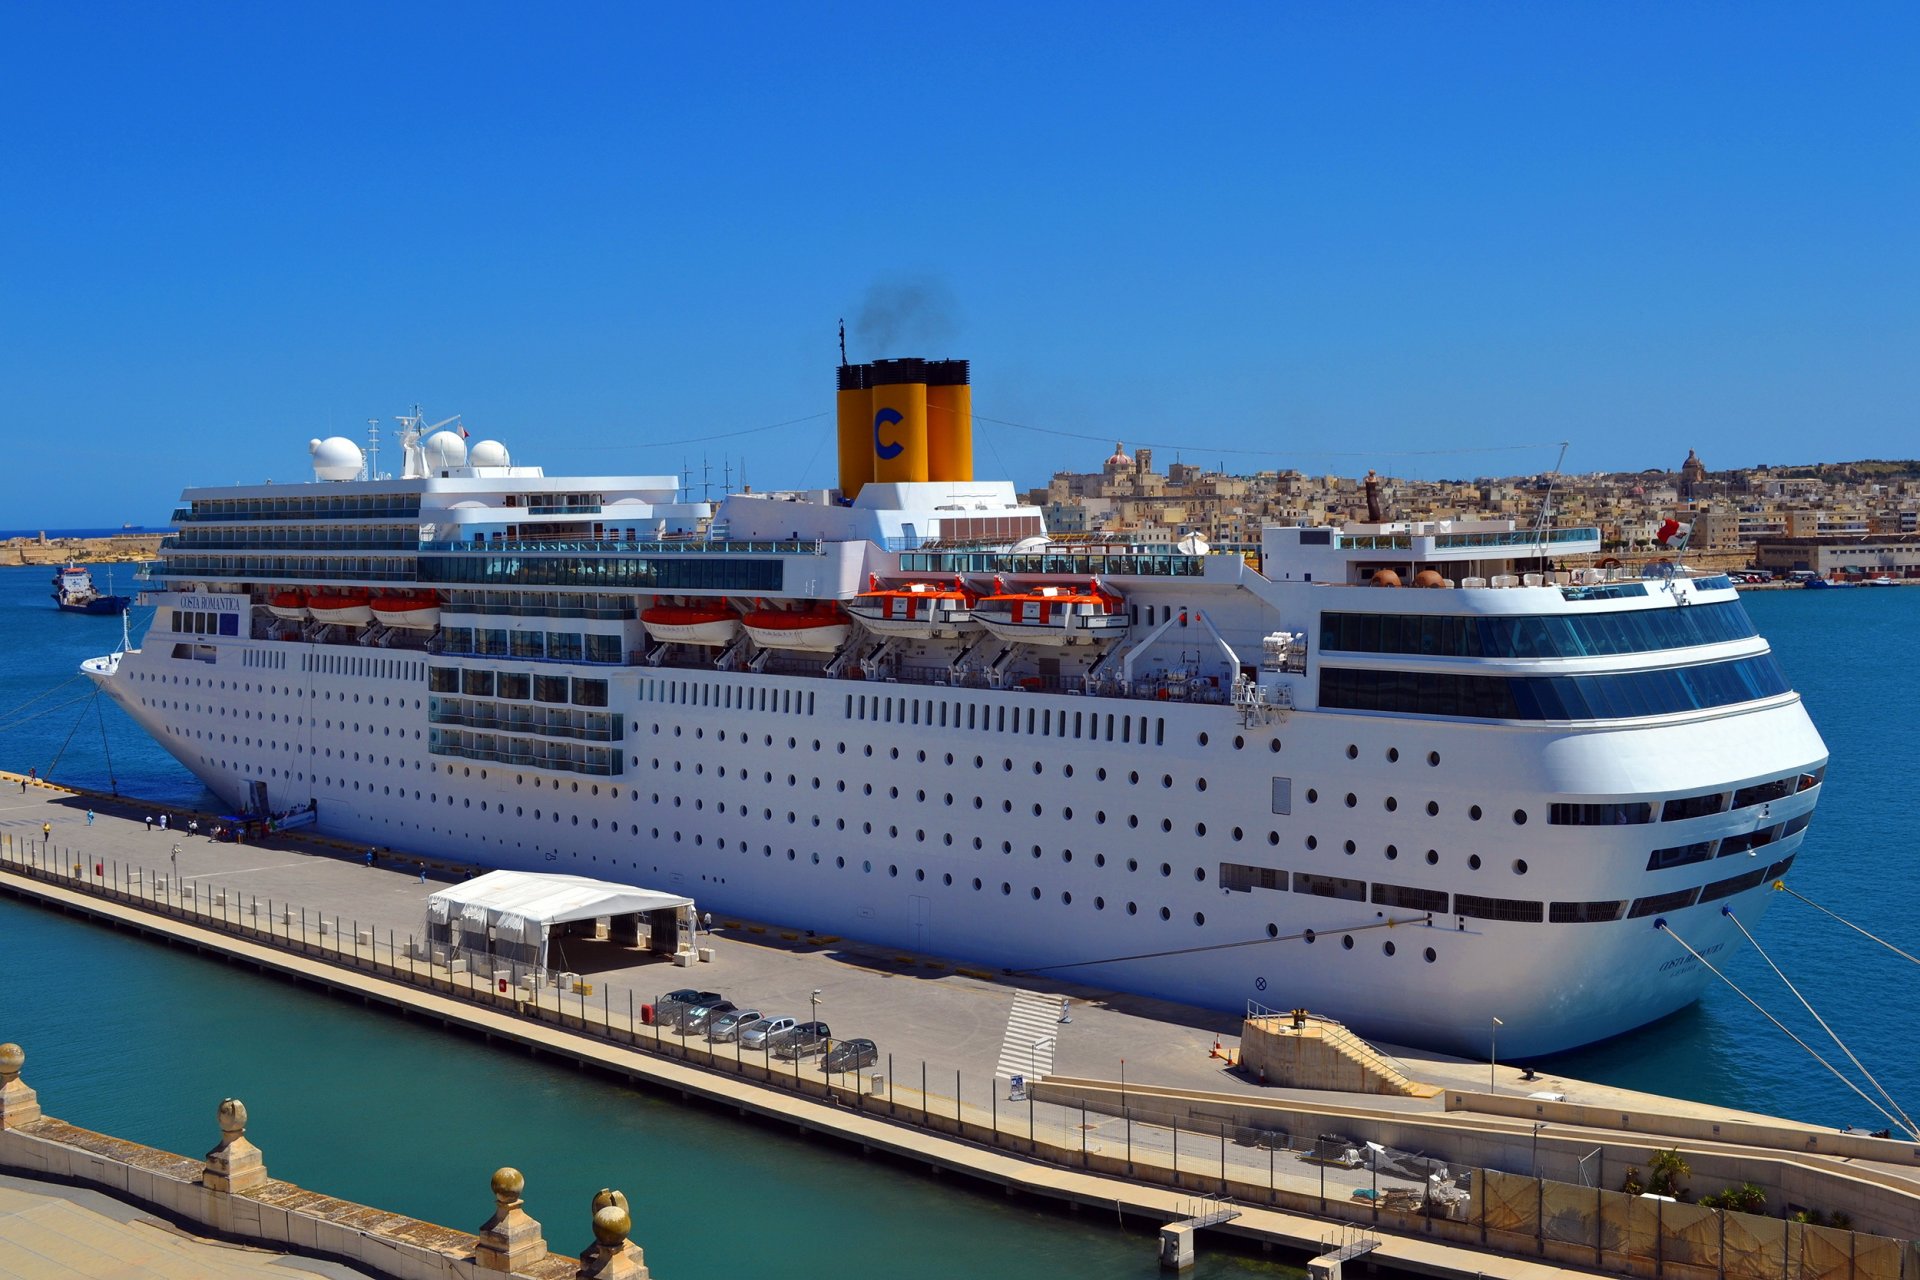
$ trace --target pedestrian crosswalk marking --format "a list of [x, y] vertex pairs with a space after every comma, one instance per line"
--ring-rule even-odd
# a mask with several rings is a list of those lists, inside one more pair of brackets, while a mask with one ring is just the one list
[[1052, 1073], [1059, 1030], [1060, 1003], [1058, 998], [1024, 990], [1016, 990], [997, 1070], [999, 1075], [1006, 1078], [1019, 1075], [1032, 1079]]

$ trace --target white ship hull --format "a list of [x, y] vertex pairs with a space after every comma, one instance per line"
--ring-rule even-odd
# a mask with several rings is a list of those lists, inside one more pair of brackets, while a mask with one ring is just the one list
[[[1623, 897], [1682, 882], [1686, 873], [1645, 872], [1650, 827], [1551, 828], [1540, 797], [1642, 788], [1649, 769], [1672, 791], [1794, 768], [1825, 753], [1797, 698], [1656, 727], [1556, 731], [1297, 713], [1276, 724], [1243, 728], [1230, 708], [961, 689], [885, 689], [797, 677], [757, 676], [754, 697], [730, 710], [719, 690], [741, 676], [684, 670], [614, 673], [612, 706], [630, 721], [620, 773], [550, 794], [529, 789], [544, 773], [429, 754], [421, 684], [425, 655], [341, 655], [339, 646], [263, 642], [220, 648], [246, 693], [239, 726], [208, 693], [167, 684], [170, 670], [207, 671], [154, 645], [87, 666], [88, 673], [216, 794], [236, 805], [261, 780], [275, 808], [316, 801], [322, 831], [511, 868], [600, 874], [693, 893], [709, 908], [1065, 980], [1231, 1009], [1247, 1001], [1326, 1012], [1377, 1038], [1476, 1053], [1497, 1016], [1503, 1055], [1529, 1056], [1592, 1041], [1641, 1025], [1695, 1000], [1709, 975], [1647, 918], [1596, 924], [1524, 924], [1443, 916], [1271, 890], [1227, 891], [1217, 882], [1222, 861], [1281, 862], [1292, 870], [1557, 901]], [[1019, 722], [1038, 707], [1130, 718], [1126, 742], [915, 725], [943, 705], [950, 724]], [[1749, 922], [1769, 901], [1764, 887], [1661, 916], [1708, 956], [1738, 943], [1722, 905]], [[243, 648], [302, 652], [308, 661], [262, 676], [246, 669]], [[712, 803], [701, 813], [673, 802], [675, 767], [685, 765]], [[1271, 813], [1272, 777], [1290, 770], [1295, 813]], [[1811, 810], [1818, 788], [1771, 805], [1776, 820]], [[352, 719], [313, 718], [313, 707], [363, 696]], [[1763, 866], [1796, 850], [1798, 834], [1739, 864]], [[372, 767], [339, 764], [380, 734]], [[1409, 842], [1405, 811], [1437, 805]], [[764, 746], [772, 704], [786, 733]]]

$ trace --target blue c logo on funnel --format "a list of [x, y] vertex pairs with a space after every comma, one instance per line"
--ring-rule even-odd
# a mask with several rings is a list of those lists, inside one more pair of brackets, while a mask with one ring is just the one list
[[899, 456], [904, 450], [904, 445], [899, 443], [886, 443], [882, 441], [880, 432], [883, 426], [890, 426], [900, 423], [903, 419], [902, 414], [891, 408], [883, 408], [874, 415], [874, 445], [876, 455], [883, 460], [890, 460]]

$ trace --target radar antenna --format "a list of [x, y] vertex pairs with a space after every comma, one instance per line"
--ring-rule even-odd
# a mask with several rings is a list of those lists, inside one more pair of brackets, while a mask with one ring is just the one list
[[377, 466], [377, 460], [379, 449], [379, 418], [371, 417], [366, 420], [369, 428], [366, 476], [367, 480], [376, 480], [380, 478]]

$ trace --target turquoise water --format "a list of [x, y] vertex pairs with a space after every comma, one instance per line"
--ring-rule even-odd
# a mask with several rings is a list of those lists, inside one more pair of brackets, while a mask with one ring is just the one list
[[[246, 1098], [271, 1169], [304, 1184], [471, 1230], [488, 1212], [487, 1174], [512, 1162], [528, 1173], [530, 1206], [556, 1247], [576, 1251], [586, 1243], [584, 1207], [595, 1188], [620, 1185], [635, 1202], [638, 1233], [658, 1274], [683, 1279], [744, 1271], [725, 1251], [748, 1241], [809, 1261], [752, 1268], [774, 1274], [864, 1276], [1116, 1276], [1157, 1274], [1150, 1234], [1094, 1216], [1067, 1217], [680, 1105], [26, 908], [0, 901], [0, 966], [35, 976], [0, 1005], [0, 1039], [21, 1040], [51, 1113], [172, 1150], [197, 1153], [212, 1144], [212, 1108], [224, 1093]], [[1906, 716], [1920, 703], [1920, 676], [1908, 658], [1920, 623], [1920, 588], [1880, 591], [1755, 593], [1747, 605], [1808, 704], [1834, 755], [1825, 796], [1791, 880], [1798, 891], [1915, 952], [1920, 932], [1907, 910], [1912, 863]], [[112, 648], [118, 620], [57, 615], [45, 597], [45, 569], [0, 569], [0, 764], [97, 787], [112, 773], [125, 793], [191, 803], [201, 788], [118, 712], [77, 681], [43, 698], [86, 656]], [[1694, 1007], [1631, 1035], [1548, 1064], [1578, 1076], [1827, 1123], [1884, 1122], [1729, 990], [1716, 986]], [[1920, 1105], [1920, 1031], [1912, 1024], [1916, 970], [1783, 895], [1758, 931], [1762, 942], [1903, 1106]], [[1810, 1043], [1820, 1033], [1748, 951], [1727, 970]], [[1211, 1255], [1200, 1275], [1270, 1274], [1264, 1263]], [[14, 709], [27, 703], [59, 709], [22, 721]]]

